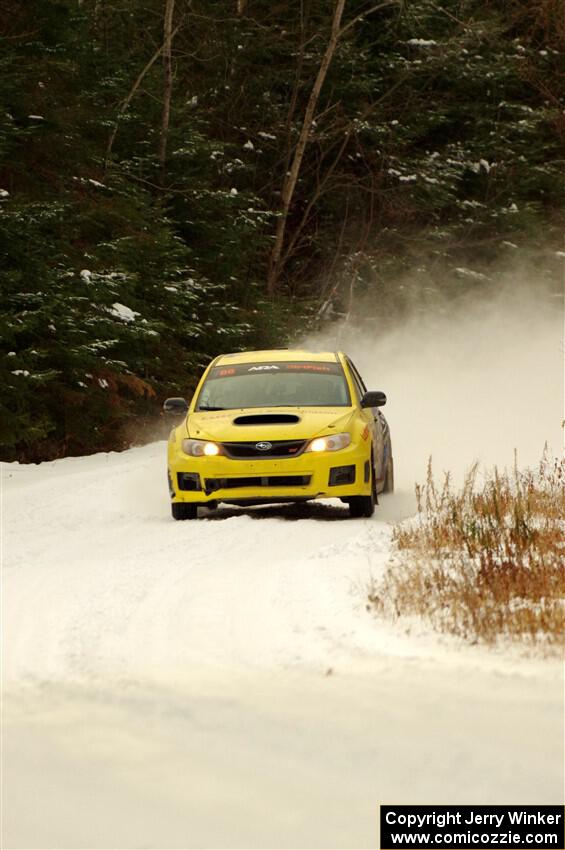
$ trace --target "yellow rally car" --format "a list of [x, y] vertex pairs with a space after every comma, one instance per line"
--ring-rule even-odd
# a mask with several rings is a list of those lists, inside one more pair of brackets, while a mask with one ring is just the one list
[[168, 473], [173, 517], [178, 520], [196, 518], [198, 506], [216, 507], [218, 502], [245, 505], [286, 502], [337, 497], [349, 505], [351, 517], [371, 517], [379, 493], [393, 490], [393, 462], [388, 424], [378, 408], [387, 403], [384, 392], [368, 392], [355, 366], [344, 353], [316, 353], [294, 350], [266, 350], [222, 355], [213, 360], [202, 377], [189, 406], [183, 398], [166, 399], [164, 412], [187, 415], [181, 424], [172, 430], [168, 445]]

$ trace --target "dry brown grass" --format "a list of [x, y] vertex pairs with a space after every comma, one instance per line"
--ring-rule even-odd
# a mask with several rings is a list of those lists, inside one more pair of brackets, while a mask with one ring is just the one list
[[554, 651], [564, 646], [565, 632], [565, 460], [550, 459], [546, 453], [537, 469], [502, 473], [495, 471], [478, 487], [477, 466], [471, 470], [461, 490], [454, 492], [448, 475], [440, 488], [434, 483], [430, 461], [426, 485], [417, 487], [418, 515], [415, 520], [397, 526], [394, 531], [395, 553], [383, 580], [370, 589], [369, 598], [371, 605], [383, 613], [397, 616], [417, 614], [427, 619], [438, 629], [456, 634], [472, 642], [494, 643], [502, 637], [544, 646]]

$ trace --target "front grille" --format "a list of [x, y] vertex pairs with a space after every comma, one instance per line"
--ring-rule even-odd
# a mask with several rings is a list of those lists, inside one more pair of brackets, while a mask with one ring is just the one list
[[[222, 443], [225, 454], [232, 459], [241, 459], [254, 458], [258, 459], [265, 458], [271, 459], [278, 458], [294, 457], [302, 453], [307, 444], [307, 440], [262, 440], [264, 441], [242, 442], [226, 442]], [[257, 448], [257, 446], [269, 444], [270, 448]]]
[[248, 476], [246, 477], [214, 478], [205, 479], [205, 490], [207, 494], [214, 492], [221, 489], [229, 489], [250, 487], [259, 488], [301, 487], [310, 485], [311, 476]]

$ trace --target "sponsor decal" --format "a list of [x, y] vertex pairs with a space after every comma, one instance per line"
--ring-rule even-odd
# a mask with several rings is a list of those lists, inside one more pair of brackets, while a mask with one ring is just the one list
[[[233, 415], [233, 411], [230, 411], [226, 413], [211, 414], [213, 413], [206, 413], [205, 421], [201, 423], [197, 420], [198, 424], [207, 424], [211, 421], [218, 420], [226, 420], [230, 419]], [[194, 416], [200, 415], [201, 411], [195, 411]]]
[[364, 441], [365, 441], [368, 439], [369, 433], [369, 426], [367, 425], [366, 424], [361, 436]]
[[308, 363], [298, 363], [294, 364], [288, 364], [288, 371], [308, 371], [313, 372], [332, 373], [331, 365]]
[[249, 368], [248, 369], [249, 372], [258, 371], [275, 370], [279, 370], [279, 367], [275, 365], [261, 365], [257, 366], [253, 366]]

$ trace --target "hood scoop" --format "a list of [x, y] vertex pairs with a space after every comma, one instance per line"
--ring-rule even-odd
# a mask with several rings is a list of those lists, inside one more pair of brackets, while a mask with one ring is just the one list
[[300, 421], [300, 417], [294, 414], [282, 413], [266, 413], [264, 414], [255, 414], [243, 415], [236, 417], [233, 421], [233, 425], [250, 425], [291, 424], [295, 424]]

